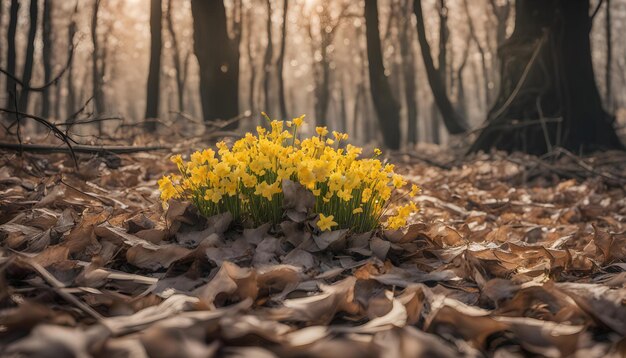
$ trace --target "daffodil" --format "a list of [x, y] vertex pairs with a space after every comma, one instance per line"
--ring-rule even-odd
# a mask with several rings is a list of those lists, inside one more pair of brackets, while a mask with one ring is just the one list
[[[382, 154], [380, 149], [374, 149], [374, 158], [360, 158], [363, 149], [347, 143], [340, 148], [339, 142], [349, 139], [347, 134], [333, 131], [331, 138], [326, 138], [329, 132], [326, 127], [315, 127], [316, 136], [302, 139], [297, 138], [298, 128], [304, 124], [304, 116], [293, 118], [290, 123], [272, 120], [264, 114], [268, 122], [268, 129], [258, 126], [255, 134], [249, 132], [229, 146], [223, 141], [216, 144], [216, 149], [206, 149], [192, 153], [188, 162], [184, 161], [181, 155], [171, 157], [180, 174], [165, 176], [158, 182], [163, 203], [172, 198], [179, 198], [194, 203], [202, 214], [208, 216], [229, 211], [239, 224], [249, 221], [258, 225], [266, 222], [279, 223], [284, 215], [282, 204], [282, 183], [286, 180], [296, 181], [314, 194], [315, 204], [311, 213], [320, 213], [318, 225], [322, 230], [329, 230], [333, 227], [346, 228], [358, 232], [370, 231], [380, 225], [380, 219], [387, 210], [394, 190], [405, 187], [407, 183], [402, 176], [395, 173], [393, 165], [381, 163], [376, 157]], [[406, 225], [408, 219], [417, 209], [414, 203], [396, 208], [396, 213], [387, 220], [386, 227], [395, 228]], [[414, 196], [419, 192], [419, 188], [413, 184], [409, 195]]]
[[160, 197], [163, 202], [166, 202], [177, 195], [177, 192], [171, 180], [168, 176], [165, 176], [159, 180], [158, 183], [161, 193]]
[[305, 115], [302, 115], [302, 116], [295, 118], [292, 119], [292, 121], [295, 125], [299, 127], [302, 126]]
[[338, 225], [337, 222], [333, 221], [334, 220], [334, 216], [333, 215], [325, 216], [326, 215], [320, 213], [319, 215], [319, 219], [317, 223], [318, 228], [323, 231], [327, 231], [331, 230], [331, 228]]
[[316, 133], [320, 136], [326, 136], [328, 134], [328, 130], [327, 127], [316, 127]]
[[277, 194], [281, 192], [281, 190], [279, 187], [279, 183], [275, 182], [271, 184], [268, 184], [265, 180], [257, 185], [254, 194], [262, 196], [268, 200], [272, 200], [273, 195]]

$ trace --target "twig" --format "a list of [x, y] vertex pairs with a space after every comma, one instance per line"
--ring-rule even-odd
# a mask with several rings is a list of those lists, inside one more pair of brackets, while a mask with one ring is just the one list
[[[603, 0], [599, 0], [599, 1], [591, 16], [590, 15], [590, 20], [593, 21], [593, 20], [599, 11], [603, 3]], [[608, 2], [607, 5], [608, 7]]]
[[[0, 112], [15, 114], [18, 118], [17, 123], [19, 127], [20, 121], [19, 117], [23, 117], [30, 118], [42, 124], [48, 128], [60, 139], [65, 142], [74, 162], [75, 166], [78, 167], [78, 162], [71, 142], [77, 143], [71, 137], [59, 129], [53, 124], [44, 118], [26, 113], [11, 110], [3, 108], [0, 108]], [[18, 134], [18, 139], [20, 139], [20, 147], [16, 148], [21, 151], [21, 140]]]
[[497, 111], [493, 112], [493, 115], [489, 116], [492, 118], [497, 118], [505, 112], [509, 107], [515, 98], [522, 87], [534, 63], [540, 52], [540, 50], [547, 37], [548, 32], [546, 31], [540, 39], [537, 44], [532, 54], [530, 59], [514, 89], [507, 99]]
[[[87, 153], [92, 154], [103, 153], [126, 154], [151, 151], [168, 150], [168, 147], [160, 146], [143, 146], [139, 147], [131, 146], [101, 146], [79, 145], [72, 145], [72, 153]], [[70, 148], [48, 145], [29, 144], [5, 143], [0, 142], [0, 149], [17, 150], [23, 149], [22, 150], [30, 152], [45, 153], [67, 153]]]
[[65, 67], [52, 79], [48, 82], [40, 86], [30, 86], [29, 84], [25, 84], [23, 81], [7, 71], [0, 67], [0, 73], [1, 73], [8, 77], [16, 83], [20, 85], [24, 91], [35, 92], [42, 92], [47, 88], [58, 82], [58, 81], [69, 68], [72, 62], [74, 54], [75, 45], [70, 44], [67, 61]]
[[125, 120], [121, 117], [113, 116], [115, 117], [105, 117], [89, 119], [82, 120], [78, 120], [74, 122], [68, 122], [68, 121], [61, 123], [57, 123], [54, 125], [61, 126], [70, 126], [100, 122], [112, 120], [117, 120], [121, 121]]
[[422, 161], [428, 164], [444, 170], [449, 170], [453, 167], [447, 164], [439, 163], [431, 159], [421, 156], [415, 154], [410, 152], [399, 152], [398, 154], [402, 155], [406, 155], [410, 157], [411, 158], [416, 159], [420, 161]]
[[69, 302], [74, 304], [86, 313], [94, 318], [99, 321], [105, 319], [100, 314], [91, 307], [78, 299], [70, 293], [64, 291], [65, 285], [59, 281], [48, 271], [44, 267], [30, 259], [24, 258], [24, 261], [36, 271], [46, 282], [52, 286], [59, 295]]

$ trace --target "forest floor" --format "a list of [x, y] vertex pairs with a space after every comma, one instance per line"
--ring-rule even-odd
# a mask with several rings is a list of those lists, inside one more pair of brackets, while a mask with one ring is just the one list
[[78, 171], [67, 154], [40, 154], [0, 152], [0, 355], [51, 357], [206, 357], [210, 356], [293, 357], [397, 357], [516, 356], [539, 355], [552, 357], [577, 355], [586, 357], [626, 356], [626, 154], [613, 152], [582, 158], [563, 151], [544, 158], [496, 153], [472, 156], [459, 163], [447, 153], [425, 150], [391, 156], [399, 171], [424, 189], [416, 199], [422, 211], [404, 231], [352, 235], [340, 230], [317, 236], [298, 224], [286, 222], [277, 228], [231, 229], [228, 214], [203, 220], [187, 205], [178, 202], [165, 213], [159, 201], [156, 179], [173, 169], [164, 152], [81, 157]]

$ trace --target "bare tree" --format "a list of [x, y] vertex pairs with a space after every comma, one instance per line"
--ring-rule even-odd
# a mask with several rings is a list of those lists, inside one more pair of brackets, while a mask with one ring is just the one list
[[[191, 6], [193, 18], [194, 38], [194, 51], [200, 67], [200, 93], [204, 120], [208, 122], [220, 119], [228, 119], [236, 117], [239, 113], [238, 102], [239, 59], [240, 55], [239, 49], [241, 34], [241, 1], [236, 2], [234, 7], [238, 12], [238, 16], [233, 17], [233, 25], [232, 38], [229, 34], [225, 7], [222, 0], [209, 1], [201, 0], [191, 0]], [[236, 127], [238, 123], [234, 123], [230, 128]]]
[[370, 86], [372, 97], [384, 139], [385, 146], [391, 149], [400, 149], [400, 109], [398, 104], [394, 99], [385, 71], [381, 47], [380, 33], [378, 28], [379, 24], [378, 17], [377, 0], [365, 0], [365, 14], [368, 66], [370, 82]]
[[[3, 22], [4, 16], [4, 6], [3, 3], [1, 7], [0, 5], [0, 28], [4, 28], [4, 20]], [[3, 48], [4, 42], [0, 41], [0, 58], [3, 51], [4, 50]]]
[[[91, 22], [91, 35], [93, 48], [92, 59], [92, 87], [95, 113], [98, 115], [103, 113], [105, 104], [103, 85], [103, 81], [104, 73], [103, 69], [105, 65], [103, 59], [98, 36], [98, 15], [101, 5], [101, 0], [94, 0]], [[102, 131], [101, 122], [98, 122], [99, 131]]]
[[27, 111], [30, 88], [29, 88], [33, 70], [35, 46], [35, 40], [38, 23], [38, 0], [31, 0], [29, 10], [29, 29], [26, 47], [26, 54], [23, 68], [23, 72], [21, 80], [23, 84], [18, 103], [18, 111], [24, 113]]
[[605, 27], [606, 49], [605, 81], [605, 97], [606, 106], [608, 110], [612, 110], [613, 105], [612, 86], [612, 41], [611, 6], [611, 0], [606, 0], [605, 9]]
[[15, 76], [16, 70], [16, 34], [18, 21], [19, 9], [20, 5], [18, 0], [11, 0], [9, 24], [7, 32], [7, 72], [11, 75], [7, 77], [6, 84], [6, 88], [8, 95], [6, 108], [16, 110], [17, 108], [16, 102], [17, 100], [17, 82], [11, 77]]
[[466, 117], [467, 113], [467, 109], [465, 97], [465, 93], [463, 77], [463, 73], [468, 61], [469, 55], [469, 51], [471, 44], [470, 39], [472, 34], [468, 34], [468, 37], [464, 40], [465, 46], [462, 55], [460, 64], [456, 72], [457, 84], [457, 95], [456, 99], [457, 109], [461, 116]]
[[[459, 134], [465, 132], [468, 127], [465, 121], [455, 110], [448, 96], [446, 86], [446, 80], [443, 75], [446, 67], [445, 56], [441, 54], [443, 51], [445, 55], [445, 49], [440, 47], [439, 68], [435, 67], [432, 57], [429, 43], [426, 37], [425, 26], [422, 11], [421, 0], [414, 0], [414, 12], [417, 19], [417, 32], [424, 64], [426, 69], [428, 81], [430, 85], [434, 98], [445, 125], [448, 130], [451, 134]], [[440, 5], [440, 19], [445, 21], [445, 15], [446, 7]], [[445, 37], [446, 29], [440, 29], [440, 37]], [[442, 5], [444, 0], [439, 0]], [[445, 26], [445, 24], [440, 24], [440, 26]]]
[[172, 54], [175, 71], [175, 77], [177, 88], [178, 111], [184, 112], [184, 96], [185, 88], [184, 73], [186, 70], [182, 68], [180, 49], [177, 36], [175, 31], [173, 19], [173, 0], [168, 0], [166, 17], [167, 27], [172, 43]]
[[490, 74], [487, 68], [486, 56], [486, 52], [480, 42], [476, 33], [475, 27], [469, 9], [468, 0], [463, 0], [463, 4], [468, 22], [469, 30], [469, 34], [471, 39], [475, 44], [480, 55], [481, 61], [481, 66], [483, 74], [483, 88], [485, 95], [485, 101], [487, 108], [491, 103], [491, 92], [489, 84], [491, 82], [490, 78]]
[[577, 153], [610, 148], [624, 149], [613, 126], [613, 118], [604, 111], [595, 79], [591, 57], [589, 0], [517, 0], [515, 4], [516, 19], [514, 32], [500, 48], [502, 83], [500, 93], [488, 117], [488, 123], [471, 147], [472, 152], [494, 148], [510, 151], [520, 150], [535, 154], [550, 152], [555, 147], [560, 146]]
[[255, 103], [256, 72], [255, 57], [253, 50], [252, 42], [253, 24], [254, 17], [252, 15], [252, 9], [248, 9], [246, 16], [246, 38], [248, 61], [250, 68], [249, 95], [249, 108], [251, 113], [255, 113], [256, 108]]
[[284, 61], [286, 49], [288, 13], [288, 0], [283, 0], [283, 16], [282, 21], [281, 42], [278, 59], [277, 60], [278, 91], [279, 97], [279, 102], [281, 117], [283, 119], [288, 119], [287, 112], [287, 108], [286, 104], [284, 82]]
[[330, 100], [331, 72], [331, 67], [332, 57], [329, 48], [333, 43], [337, 31], [344, 19], [351, 15], [348, 11], [350, 6], [349, 2], [342, 4], [337, 16], [333, 17], [330, 10], [331, 4], [330, 0], [322, 0], [321, 4], [315, 10], [319, 19], [319, 27], [316, 35], [314, 31], [310, 20], [308, 23], [308, 33], [311, 40], [311, 45], [313, 64], [313, 75], [315, 83], [315, 113], [317, 126], [327, 126], [327, 116]]
[[263, 110], [271, 113], [270, 100], [271, 69], [272, 64], [273, 52], [272, 25], [272, 18], [271, 20], [272, 13], [271, 0], [266, 0], [267, 17], [266, 22], [266, 29], [267, 43], [264, 56], [263, 65], [263, 79], [264, 101], [264, 108]]
[[[146, 98], [146, 109], [144, 118], [149, 119], [158, 118], [159, 114], [160, 77], [162, 38], [162, 8], [161, 0], [151, 0], [150, 5], [150, 31], [151, 35], [149, 71], [147, 83]], [[156, 122], [152, 121], [146, 121], [146, 130], [151, 131], [156, 131]]]
[[[53, 51], [52, 44], [53, 44], [52, 35], [53, 30], [52, 25], [52, 5], [51, 0], [44, 0], [42, 27], [42, 40], [43, 44], [42, 49], [43, 64], [44, 70], [44, 82], [49, 83], [52, 76], [52, 55]], [[41, 117], [46, 118], [50, 116], [50, 88], [48, 87], [42, 91], [42, 102]], [[57, 96], [56, 101], [61, 100]]]
[[[400, 16], [399, 41], [402, 64], [402, 71], [404, 79], [404, 94], [407, 111], [408, 131], [407, 139], [409, 143], [414, 144], [418, 142], [417, 122], [418, 110], [416, 85], [415, 58], [412, 44], [413, 38], [412, 36], [410, 16]], [[400, 8], [401, 14], [406, 14], [410, 13], [410, 6], [411, 4], [409, 0], [401, 0]]]
[[[74, 121], [73, 115], [76, 109], [76, 96], [74, 84], [74, 68], [73, 63], [70, 63], [67, 73], [67, 93], [66, 110], [66, 114], [69, 118], [68, 117], [68, 121]], [[74, 38], [77, 31], [76, 17], [78, 12], [78, 0], [77, 0], [75, 4], [74, 10], [69, 24], [68, 31], [68, 45], [74, 47]], [[56, 99], [59, 101], [59, 98]]]

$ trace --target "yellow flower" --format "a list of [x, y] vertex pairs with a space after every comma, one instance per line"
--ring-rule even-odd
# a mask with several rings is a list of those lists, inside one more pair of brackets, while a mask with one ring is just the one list
[[325, 216], [326, 215], [320, 213], [319, 215], [319, 219], [317, 223], [318, 228], [323, 231], [330, 231], [333, 226], [337, 226], [339, 224], [336, 222], [332, 220], [334, 220], [334, 216], [333, 215]]
[[[257, 134], [246, 133], [244, 137], [229, 145], [223, 141], [216, 144], [216, 149], [206, 149], [193, 153], [186, 163], [180, 155], [171, 157], [181, 175], [170, 175], [158, 181], [163, 202], [175, 196], [195, 203], [202, 214], [208, 217], [229, 210], [239, 224], [246, 218], [251, 218], [253, 223], [271, 222], [276, 224], [283, 218], [282, 198], [280, 186], [283, 180], [291, 179], [313, 192], [315, 199], [315, 211], [321, 213], [318, 225], [321, 230], [329, 230], [334, 227], [349, 228], [359, 232], [373, 230], [380, 224], [379, 219], [387, 209], [394, 190], [405, 186], [407, 181], [394, 172], [394, 167], [375, 158], [383, 153], [376, 147], [373, 158], [360, 158], [363, 149], [349, 144], [340, 149], [338, 143], [349, 138], [347, 134], [334, 131], [330, 137], [327, 127], [316, 127], [316, 135], [301, 140], [297, 137], [298, 127], [304, 125], [304, 116], [293, 118], [291, 122], [276, 121], [263, 114], [271, 128], [257, 127]], [[407, 220], [417, 209], [414, 203], [396, 208], [394, 215], [388, 218], [386, 226], [392, 228], [406, 225]], [[409, 193], [413, 196], [419, 192], [419, 187], [413, 185]], [[340, 218], [340, 224], [334, 221], [334, 217]]]
[[305, 116], [306, 115], [302, 115], [302, 116], [295, 118], [292, 119], [293, 124], [294, 124], [299, 127], [303, 124], [303, 120]]
[[328, 134], [328, 130], [327, 127], [323, 126], [325, 127], [316, 127], [316, 133], [321, 136], [326, 136]]
[[394, 187], [396, 188], [400, 188], [407, 184], [407, 183], [400, 175], [396, 174], [395, 173], [392, 177], [392, 182]]
[[336, 195], [344, 201], [350, 201], [352, 198], [351, 190], [345, 189], [341, 190], [339, 190]]
[[180, 155], [175, 155], [170, 158], [170, 160], [178, 166], [180, 166], [179, 167], [183, 165], [183, 160], [181, 155], [179, 154]]
[[171, 180], [168, 176], [165, 176], [158, 181], [159, 189], [161, 193], [160, 197], [163, 202], [167, 202], [168, 200], [177, 196], [177, 192]]
[[421, 190], [422, 189], [418, 186], [414, 184], [413, 183], [411, 190], [409, 194], [411, 196], [416, 196]]
[[392, 229], [397, 229], [407, 224], [407, 221], [411, 213], [419, 211], [415, 203], [411, 202], [409, 204], [402, 206], [397, 209], [397, 213], [395, 216], [391, 217], [387, 220], [387, 226]]
[[269, 183], [268, 185], [266, 181], [264, 181], [258, 184], [257, 183], [256, 189], [254, 193], [256, 195], [260, 195], [264, 197], [269, 200], [272, 200], [273, 195], [281, 192], [281, 189], [279, 187], [279, 182], [275, 182], [270, 185]]
[[222, 194], [219, 191], [215, 190], [211, 189], [213, 190], [209, 190], [205, 191], [204, 199], [208, 201], [210, 201], [216, 204], [219, 203], [222, 198]]
[[257, 183], [257, 179], [256, 176], [245, 173], [241, 176], [242, 182], [246, 188], [250, 188], [255, 187]]
[[372, 195], [372, 189], [370, 188], [365, 188], [362, 192], [361, 196], [362, 198], [362, 202], [365, 203], [369, 201]]

